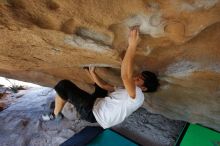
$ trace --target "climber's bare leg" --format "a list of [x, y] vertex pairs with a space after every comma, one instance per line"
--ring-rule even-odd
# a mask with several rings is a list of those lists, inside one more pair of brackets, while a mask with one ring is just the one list
[[55, 106], [54, 113], [56, 117], [62, 110], [66, 102], [66, 101], [61, 98], [60, 96], [56, 95], [55, 100]]

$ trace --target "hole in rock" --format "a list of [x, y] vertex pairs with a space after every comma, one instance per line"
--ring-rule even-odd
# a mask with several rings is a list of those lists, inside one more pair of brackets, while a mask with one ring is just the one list
[[81, 27], [77, 29], [76, 34], [80, 36], [85, 37], [98, 42], [102, 43], [106, 45], [111, 45], [113, 40], [114, 39], [110, 36], [102, 32], [95, 31], [87, 28]]

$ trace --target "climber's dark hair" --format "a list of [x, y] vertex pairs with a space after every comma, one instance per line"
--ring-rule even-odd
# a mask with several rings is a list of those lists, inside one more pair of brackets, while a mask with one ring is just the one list
[[147, 91], [143, 91], [146, 92], [153, 92], [157, 91], [157, 89], [159, 85], [159, 81], [156, 75], [157, 74], [152, 73], [154, 72], [147, 71], [143, 71], [141, 74], [144, 78], [144, 86], [147, 87]]

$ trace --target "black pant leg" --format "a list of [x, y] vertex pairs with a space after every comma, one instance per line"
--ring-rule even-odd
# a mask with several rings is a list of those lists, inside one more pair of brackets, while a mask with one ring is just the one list
[[61, 80], [54, 88], [58, 94], [62, 99], [67, 100], [74, 103], [76, 102], [77, 103], [83, 104], [82, 103], [91, 101], [93, 100], [93, 96], [85, 91], [76, 86], [74, 83], [68, 80]]
[[81, 89], [75, 85], [75, 84], [68, 80], [61, 80], [54, 88], [58, 94], [61, 98], [68, 101], [74, 105], [77, 111], [80, 115], [80, 118], [86, 120], [90, 122], [96, 122], [95, 118], [92, 112], [94, 101], [95, 103], [96, 98], [94, 98], [94, 96]]
[[107, 90], [103, 89], [96, 84], [93, 86], [95, 86], [95, 90], [93, 94], [91, 95], [94, 96], [96, 98], [103, 98], [107, 96], [108, 92]]

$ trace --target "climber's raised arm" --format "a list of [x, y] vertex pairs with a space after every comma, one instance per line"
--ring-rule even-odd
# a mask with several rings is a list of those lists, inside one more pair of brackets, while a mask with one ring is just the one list
[[135, 27], [130, 30], [129, 37], [128, 41], [129, 45], [127, 49], [124, 57], [122, 62], [121, 71], [121, 77], [124, 85], [130, 97], [134, 99], [136, 95], [135, 90], [135, 83], [133, 77], [134, 60], [136, 49], [138, 43], [139, 37], [139, 31], [138, 27]]
[[114, 91], [114, 87], [115, 86], [111, 85], [103, 80], [97, 75], [95, 71], [95, 67], [89, 67], [89, 72], [91, 76], [91, 77], [96, 84], [103, 89], [104, 89], [111, 92]]

